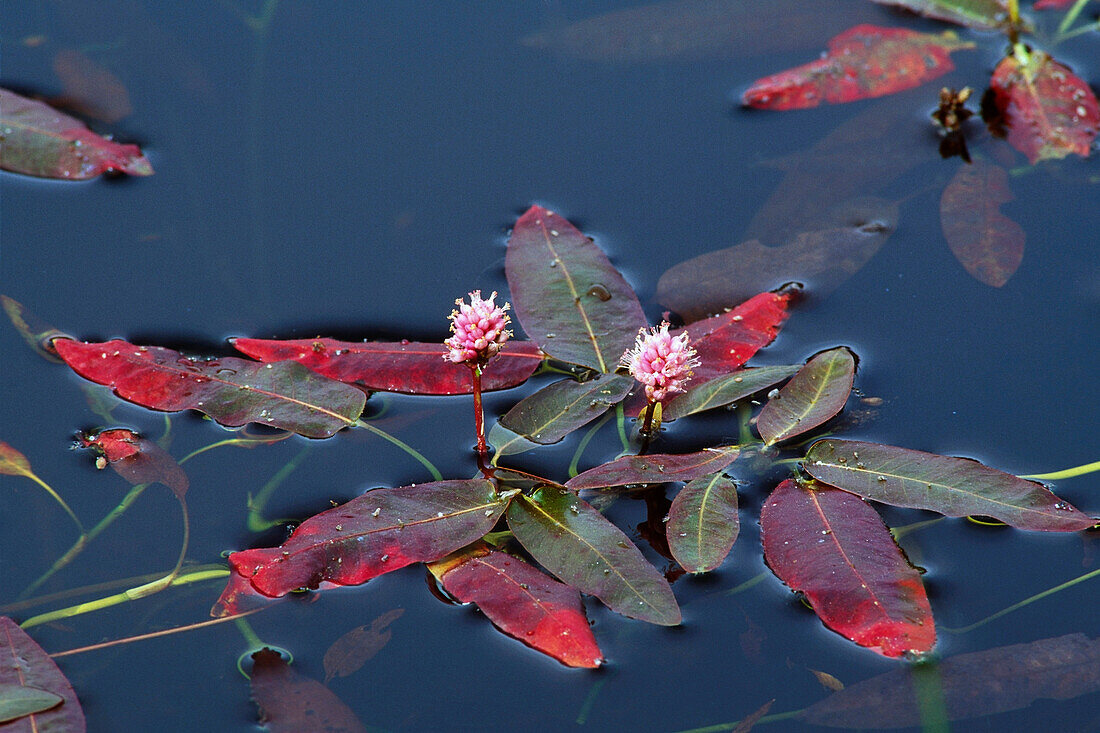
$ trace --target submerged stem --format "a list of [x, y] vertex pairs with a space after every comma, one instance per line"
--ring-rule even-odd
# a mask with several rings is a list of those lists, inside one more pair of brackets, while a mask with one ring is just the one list
[[437, 482], [442, 480], [442, 475], [434, 465], [427, 458], [410, 446], [387, 432], [380, 429], [361, 419], [356, 421], [355, 426], [369, 431], [388, 441], [403, 450], [427, 468]]
[[1096, 461], [1087, 464], [1058, 471], [1041, 474], [1021, 475], [1020, 478], [1032, 480], [1058, 480], [1072, 478], [1084, 475], [1093, 472], [1100, 471], [1100, 461]]

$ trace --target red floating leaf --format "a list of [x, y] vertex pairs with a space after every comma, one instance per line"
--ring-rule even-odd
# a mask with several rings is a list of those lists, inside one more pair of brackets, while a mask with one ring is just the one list
[[595, 668], [602, 664], [603, 658], [585, 614], [579, 591], [550, 577], [516, 556], [483, 546], [433, 564], [431, 569], [447, 592], [463, 603], [474, 603], [504, 633], [553, 658], [570, 667]]
[[355, 424], [365, 405], [365, 395], [358, 389], [321, 376], [294, 362], [263, 364], [231, 357], [215, 360], [197, 360], [184, 357], [178, 352], [166, 348], [137, 346], [121, 340], [98, 343], [79, 342], [68, 339], [55, 339], [52, 343], [60, 356], [79, 374], [87, 379], [111, 387], [119, 397], [148, 408], [166, 411], [195, 409], [208, 415], [223, 425], [236, 427], [255, 422], [292, 431], [307, 437], [324, 438]]
[[872, 0], [880, 4], [904, 8], [922, 16], [955, 23], [973, 28], [990, 30], [1005, 27], [1009, 24], [1009, 15], [1005, 0]]
[[574, 491], [632, 484], [651, 484], [678, 481], [689, 481], [722, 470], [735, 461], [739, 454], [739, 446], [723, 446], [686, 454], [668, 454], [628, 455], [585, 471], [566, 482], [564, 486]]
[[909, 652], [928, 652], [935, 643], [935, 630], [930, 605], [919, 573], [911, 567], [876, 511], [855, 495], [827, 487], [804, 488], [788, 479], [777, 486], [761, 509], [761, 527], [765, 558], [771, 570], [793, 590], [802, 592], [825, 625], [843, 636], [890, 658]]
[[686, 325], [683, 329], [673, 331], [673, 336], [683, 331], [689, 333], [691, 345], [696, 351], [701, 364], [694, 369], [692, 379], [701, 382], [731, 373], [740, 367], [759, 350], [774, 340], [781, 326], [788, 316], [787, 310], [792, 296], [790, 291], [760, 293], [730, 311]]
[[853, 354], [845, 347], [839, 347], [818, 353], [781, 389], [764, 405], [757, 419], [757, 428], [767, 446], [803, 434], [825, 423], [843, 409], [850, 395], [854, 380], [856, 361]]
[[762, 109], [785, 110], [815, 107], [823, 102], [842, 103], [887, 95], [915, 87], [950, 72], [954, 67], [949, 55], [952, 51], [974, 47], [973, 43], [960, 41], [953, 32], [937, 35], [920, 33], [905, 29], [878, 27], [864, 24], [854, 27], [831, 39], [827, 56], [809, 63], [756, 81], [742, 96], [742, 104]]
[[[442, 359], [447, 350], [443, 343], [390, 342], [345, 342], [328, 339], [271, 340], [247, 338], [236, 338], [229, 341], [242, 353], [265, 362], [295, 361], [322, 375], [339, 381], [357, 385], [369, 391], [382, 391], [429, 395], [472, 394], [472, 371], [464, 364], [456, 364]], [[483, 370], [482, 386], [485, 391], [504, 389], [520, 385], [538, 368], [544, 357], [536, 345], [530, 342], [513, 340], [508, 342], [500, 353]]]
[[692, 480], [675, 497], [668, 512], [666, 535], [671, 554], [684, 569], [693, 573], [707, 572], [718, 567], [729, 553], [739, 533], [739, 522], [736, 483], [719, 472]]
[[1004, 128], [1009, 144], [1027, 156], [1032, 165], [1041, 160], [1062, 158], [1072, 153], [1087, 157], [1100, 127], [1100, 104], [1089, 86], [1066, 67], [1041, 51], [1034, 50], [1029, 53], [1018, 45], [1016, 54], [1005, 57], [995, 69], [991, 82], [995, 106], [1000, 116], [999, 125]]
[[1036, 0], [1032, 7], [1037, 10], [1058, 9], [1065, 9], [1071, 6], [1076, 0]]
[[0, 725], [4, 733], [36, 733], [44, 731], [57, 731], [67, 733], [83, 733], [86, 729], [84, 715], [72, 686], [54, 662], [14, 621], [7, 617], [0, 617], [0, 686], [12, 685], [46, 691], [62, 698], [62, 703], [43, 712], [37, 712]]
[[261, 720], [266, 730], [276, 733], [300, 733], [304, 731], [324, 731], [328, 733], [366, 733], [367, 729], [359, 720], [353, 711], [322, 683], [297, 674], [278, 652], [265, 648], [252, 654], [253, 666], [250, 680], [252, 695], [261, 712]]
[[1002, 167], [979, 160], [970, 165], [962, 165], [942, 193], [940, 205], [941, 226], [953, 254], [971, 275], [981, 282], [994, 287], [1002, 287], [1017, 269], [1022, 261], [1026, 234], [1020, 225], [1000, 212], [1000, 205], [1014, 199], [1009, 189], [1007, 173]]
[[137, 145], [122, 145], [101, 137], [92, 132], [79, 120], [63, 114], [43, 103], [23, 97], [5, 89], [0, 89], [0, 125], [4, 132], [0, 144], [0, 168], [34, 176], [73, 180], [93, 178], [107, 171], [118, 171], [137, 176], [152, 175], [153, 169]]
[[108, 429], [93, 435], [77, 435], [80, 446], [86, 448], [96, 448], [106, 459], [109, 466], [132, 485], [159, 482], [168, 487], [182, 500], [189, 486], [188, 477], [172, 456], [154, 442], [144, 438], [127, 429]]

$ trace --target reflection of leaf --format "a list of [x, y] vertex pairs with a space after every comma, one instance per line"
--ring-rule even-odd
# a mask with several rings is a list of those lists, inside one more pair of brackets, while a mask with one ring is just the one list
[[585, 471], [566, 482], [565, 487], [575, 491], [633, 484], [658, 483], [677, 481], [689, 481], [714, 472], [721, 471], [736, 460], [739, 454], [739, 446], [722, 446], [687, 454], [666, 454], [628, 455]]
[[261, 712], [261, 719], [265, 729], [274, 733], [301, 733], [305, 731], [325, 731], [331, 733], [366, 733], [367, 729], [359, 720], [351, 709], [324, 685], [315, 680], [298, 675], [278, 653], [266, 647], [252, 654], [253, 664], [251, 679], [252, 696]]
[[133, 485], [158, 482], [168, 487], [181, 499], [186, 493], [189, 484], [187, 476], [172, 456], [154, 442], [144, 438], [127, 429], [102, 430], [94, 435], [78, 435], [81, 447], [98, 449], [114, 471]]
[[571, 432], [603, 414], [612, 406], [623, 400], [635, 383], [632, 377], [609, 373], [583, 383], [568, 379], [554, 383], [527, 397], [515, 405], [500, 419], [500, 423], [509, 430], [539, 444], [551, 444], [559, 441]]
[[1021, 226], [1000, 212], [1000, 205], [1014, 199], [1008, 187], [1008, 176], [1004, 169], [991, 163], [980, 160], [970, 165], [962, 165], [942, 193], [940, 205], [941, 224], [952, 253], [974, 278], [995, 288], [1003, 286], [1017, 269], [1022, 261], [1026, 235]]
[[126, 87], [112, 72], [78, 50], [66, 49], [58, 52], [53, 58], [53, 70], [62, 83], [62, 100], [67, 107], [81, 114], [109, 123], [118, 122], [133, 113]]
[[839, 413], [847, 402], [853, 384], [856, 364], [853, 354], [844, 346], [818, 353], [781, 389], [764, 405], [757, 419], [757, 428], [767, 445], [800, 435], [821, 425]]
[[739, 533], [739, 524], [736, 483], [719, 472], [692, 480], [677, 494], [669, 509], [666, 534], [670, 551], [678, 563], [688, 572], [701, 573], [717, 568], [729, 553]]
[[49, 692], [61, 697], [64, 703], [43, 712], [36, 712], [17, 721], [0, 726], [5, 731], [20, 733], [35, 731], [62, 731], [66, 733], [83, 733], [86, 729], [83, 712], [71, 685], [54, 662], [14, 621], [7, 617], [0, 617], [0, 688], [8, 685], [25, 686]]
[[830, 40], [827, 55], [807, 64], [757, 80], [742, 96], [742, 103], [751, 107], [775, 110], [788, 110], [814, 107], [822, 103], [843, 103], [891, 94], [921, 85], [955, 69], [949, 55], [954, 50], [973, 48], [975, 43], [959, 41], [955, 33], [947, 32], [941, 35], [924, 34], [905, 29], [880, 27], [864, 24], [850, 29]]
[[405, 612], [402, 608], [396, 608], [375, 618], [369, 626], [361, 625], [344, 634], [331, 645], [323, 656], [326, 686], [334, 677], [346, 677], [357, 671], [389, 642], [392, 636], [392, 631], [388, 626]]
[[760, 521], [766, 564], [793, 590], [802, 592], [826, 626], [856, 643], [889, 657], [931, 650], [936, 638], [931, 609], [919, 573], [908, 563], [876, 511], [859, 497], [830, 487], [808, 488], [787, 479], [774, 489], [762, 508]]
[[955, 721], [1020, 709], [1039, 699], [1068, 700], [1100, 690], [1100, 641], [1078, 633], [1028, 643], [1011, 645], [947, 658], [930, 669], [920, 666], [906, 666], [849, 686], [804, 710], [799, 716], [812, 724], [836, 727], [866, 729], [906, 728], [919, 726], [923, 719], [919, 691], [925, 685], [916, 677], [931, 671], [942, 692], [943, 704], [948, 720]]
[[952, 22], [972, 28], [985, 29], [996, 29], [1007, 25], [1009, 20], [1006, 4], [1003, 0], [872, 0], [880, 4], [904, 8], [926, 17]]

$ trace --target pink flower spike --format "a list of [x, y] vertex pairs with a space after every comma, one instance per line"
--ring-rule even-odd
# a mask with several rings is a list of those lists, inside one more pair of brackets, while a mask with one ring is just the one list
[[669, 333], [669, 323], [663, 321], [659, 326], [648, 330], [640, 329], [634, 348], [626, 351], [620, 359], [620, 365], [629, 369], [631, 375], [645, 386], [646, 399], [651, 403], [664, 402], [672, 394], [686, 391], [684, 385], [691, 377], [693, 368], [700, 365], [695, 349], [688, 346], [689, 335], [685, 332], [673, 338]]
[[483, 364], [498, 353], [512, 333], [505, 328], [510, 322], [510, 317], [505, 313], [511, 306], [506, 303], [500, 307], [495, 305], [494, 300], [497, 295], [495, 290], [487, 300], [482, 300], [480, 289], [469, 293], [471, 304], [465, 304], [461, 298], [456, 300], [457, 309], [450, 314], [452, 336], [443, 342], [450, 349], [443, 359], [458, 363]]

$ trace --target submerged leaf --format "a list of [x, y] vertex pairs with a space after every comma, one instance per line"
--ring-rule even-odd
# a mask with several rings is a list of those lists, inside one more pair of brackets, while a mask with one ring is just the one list
[[669, 510], [666, 531], [669, 549], [676, 560], [685, 570], [694, 573], [706, 572], [717, 568], [727, 556], [735, 542], [739, 532], [739, 522], [736, 483], [719, 472], [692, 480], [676, 495]]
[[856, 362], [853, 353], [844, 346], [818, 353], [781, 389], [771, 397], [761, 410], [756, 426], [768, 446], [783, 440], [803, 434], [823, 424], [841, 411], [848, 400], [854, 381]]
[[872, 0], [880, 4], [904, 8], [925, 17], [951, 22], [973, 28], [989, 30], [1005, 27], [1009, 24], [1009, 15], [1005, 0]]
[[734, 462], [739, 454], [739, 447], [735, 445], [710, 448], [687, 454], [665, 454], [627, 455], [583, 472], [566, 482], [564, 486], [575, 491], [633, 484], [652, 484], [676, 481], [688, 481], [722, 470]]
[[100, 431], [93, 435], [77, 435], [80, 447], [97, 449], [105, 458], [113, 470], [133, 485], [158, 482], [168, 487], [181, 499], [186, 494], [189, 484], [187, 475], [171, 455], [157, 444], [127, 429], [111, 429]]
[[29, 478], [35, 475], [32, 470], [28, 459], [20, 452], [5, 442], [0, 441], [0, 474], [28, 477]]
[[348, 676], [359, 670], [364, 664], [372, 658], [390, 641], [393, 632], [388, 626], [405, 612], [402, 608], [396, 608], [375, 618], [369, 626], [361, 625], [344, 634], [331, 645], [323, 656], [326, 686], [333, 678]]
[[22, 304], [6, 295], [0, 295], [0, 300], [7, 315], [26, 343], [44, 358], [52, 362], [58, 363], [62, 361], [57, 355], [52, 343], [54, 338], [72, 338], [67, 334], [63, 333], [28, 311]]
[[663, 419], [672, 420], [699, 412], [728, 405], [778, 383], [792, 376], [800, 369], [802, 365], [774, 366], [745, 369], [710, 380], [689, 388], [687, 392], [672, 399], [663, 411]]
[[[3, 724], [0, 716], [0, 727], [7, 733], [29, 733], [41, 731], [57, 731], [67, 733], [83, 733], [86, 729], [84, 715], [72, 686], [49, 656], [9, 617], [0, 617], [0, 690], [13, 686], [29, 688], [36, 697], [35, 691], [44, 691], [60, 697], [63, 702], [40, 712], [33, 712], [9, 723]], [[0, 710], [4, 707], [0, 698]]]
[[253, 665], [250, 680], [253, 699], [261, 711], [261, 720], [266, 730], [276, 733], [300, 733], [304, 731], [324, 731], [328, 733], [366, 733], [367, 729], [359, 720], [353, 711], [322, 683], [297, 674], [279, 653], [266, 647], [252, 654]]
[[1022, 261], [1026, 234], [1019, 224], [1001, 213], [1000, 206], [1014, 198], [1008, 187], [1008, 175], [1004, 169], [994, 164], [979, 160], [972, 164], [961, 166], [942, 193], [940, 205], [941, 226], [953, 254], [972, 276], [981, 282], [994, 287], [1002, 287], [1017, 269]]
[[583, 383], [568, 379], [554, 383], [527, 397], [515, 405], [500, 419], [500, 423], [509, 430], [531, 441], [541, 444], [551, 444], [559, 441], [571, 432], [603, 414], [611, 407], [623, 400], [634, 385], [634, 378], [617, 374], [607, 374]]

